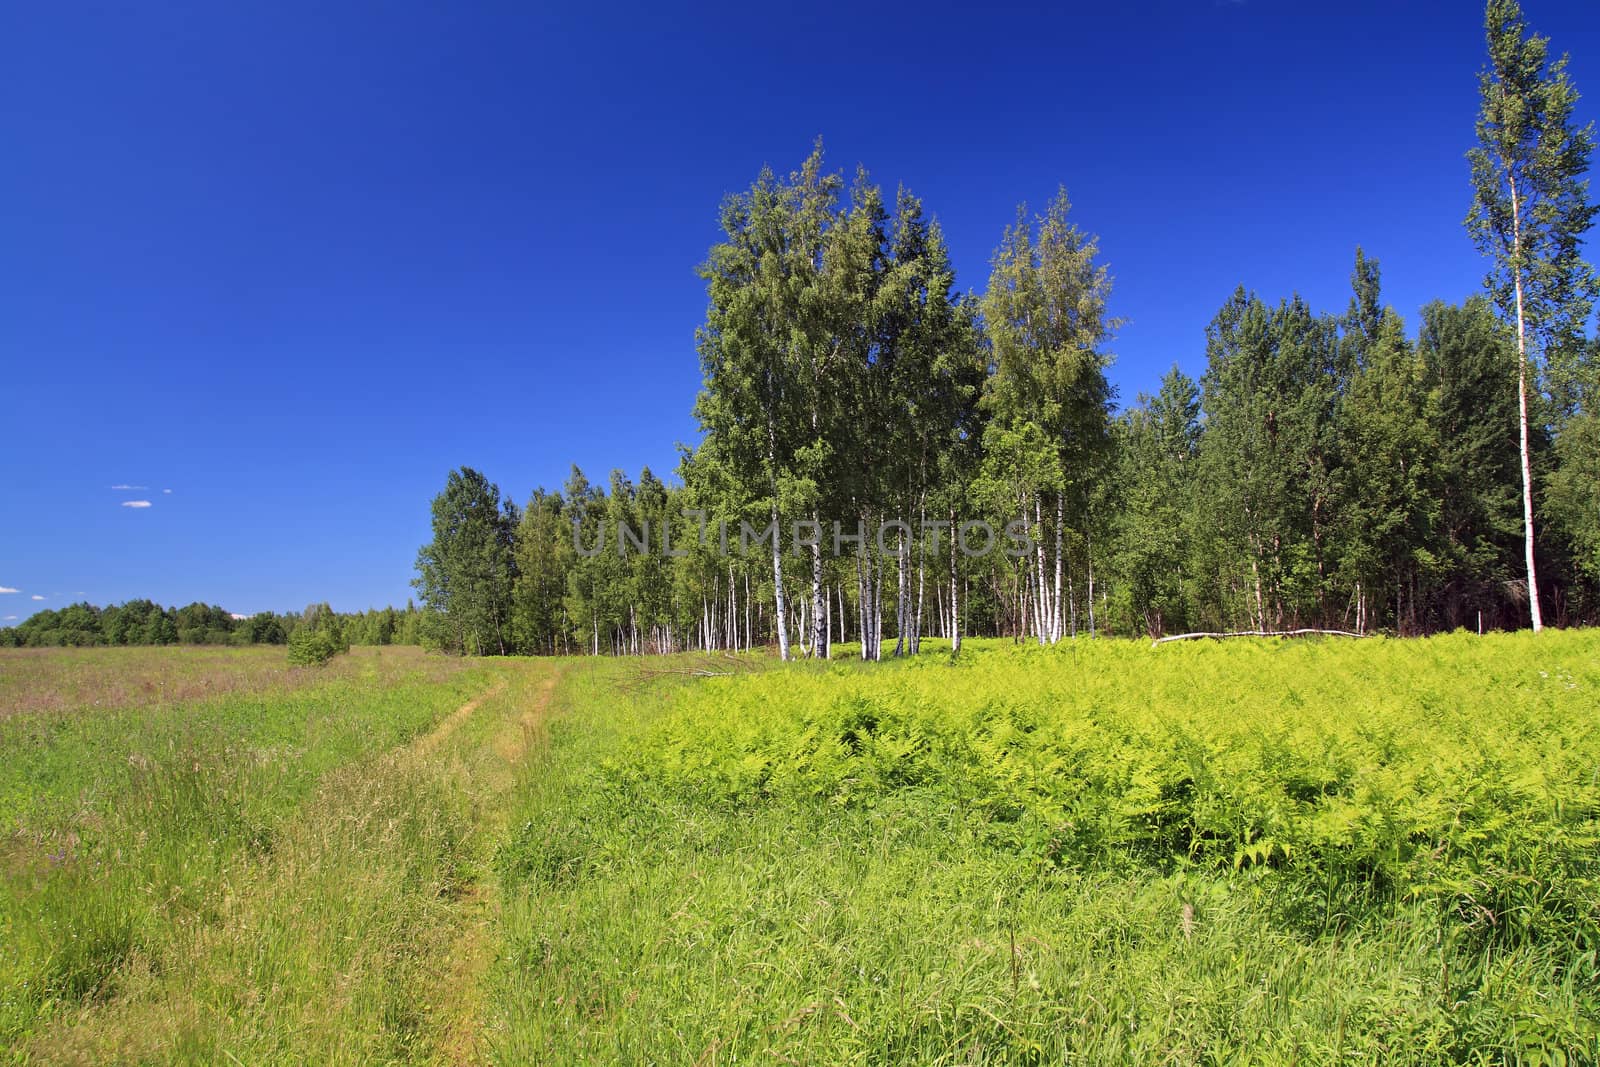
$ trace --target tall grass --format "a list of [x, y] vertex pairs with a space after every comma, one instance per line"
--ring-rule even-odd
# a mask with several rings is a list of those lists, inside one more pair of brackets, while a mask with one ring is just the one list
[[525, 735], [546, 667], [502, 664], [489, 668], [501, 677], [468, 716], [451, 716], [450, 727], [405, 745], [345, 763], [326, 776], [283, 827], [271, 855], [256, 857], [230, 874], [214, 920], [185, 932], [131, 972], [117, 996], [87, 1003], [34, 1041], [33, 1050], [52, 1060], [214, 1063], [386, 1063], [472, 1060], [482, 1020], [472, 992], [493, 949], [493, 912], [472, 902], [499, 835], [500, 800], [528, 743]]
[[597, 674], [568, 694], [578, 710], [561, 721], [552, 760], [532, 772], [518, 829], [502, 854], [510, 948], [497, 976], [503, 1062], [1092, 1063], [1595, 1062], [1599, 989], [1600, 642], [1590, 633], [1394, 642], [1185, 645], [1085, 642], [1050, 650], [994, 646], [885, 667], [829, 665], [631, 689]]
[[[187, 983], [195, 965], [178, 947], [203, 944], [237, 915], [240, 900], [256, 896], [244, 888], [305, 851], [306, 809], [331, 790], [361, 790], [366, 777], [353, 769], [417, 736], [487, 681], [484, 668], [388, 653], [363, 656], [355, 668], [274, 692], [232, 693], [210, 700], [129, 708], [23, 712], [0, 720], [0, 814], [6, 833], [0, 847], [0, 1045], [23, 1057], [30, 1036], [53, 1019], [72, 1017], [86, 1006], [114, 1001], [139, 983], [157, 980]], [[378, 824], [387, 833], [412, 834], [385, 821], [377, 803], [356, 812], [363, 821], [336, 827], [349, 840]], [[305, 900], [289, 899], [299, 888], [286, 892], [270, 921], [294, 925]], [[31, 1046], [28, 1057], [46, 1056], [49, 1047]], [[437, 809], [449, 796], [431, 796]]]

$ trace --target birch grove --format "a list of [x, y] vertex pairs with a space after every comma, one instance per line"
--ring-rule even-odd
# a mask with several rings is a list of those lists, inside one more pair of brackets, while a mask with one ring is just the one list
[[847, 178], [826, 166], [820, 142], [792, 173], [766, 170], [718, 211], [721, 234], [701, 266], [708, 307], [695, 339], [703, 382], [694, 407], [702, 438], [682, 451], [672, 485], [647, 470], [594, 485], [576, 468], [560, 491], [538, 490], [520, 511], [474, 471], [459, 471], [435, 505], [436, 539], [419, 554], [422, 640], [458, 650], [563, 654], [738, 653], [766, 647], [782, 658], [919, 656], [929, 644], [956, 654], [972, 635], [1049, 645], [1102, 635], [1319, 629], [1403, 634], [1574, 624], [1600, 619], [1600, 345], [1586, 333], [1597, 287], [1580, 245], [1595, 216], [1585, 185], [1594, 133], [1571, 123], [1576, 90], [1510, 0], [1490, 0], [1470, 230], [1493, 262], [1486, 296], [1422, 307], [1414, 332], [1384, 301], [1378, 260], [1357, 248], [1344, 312], [1317, 312], [1297, 293], [1266, 298], [1240, 284], [1195, 341], [1196, 375], [1175, 363], [1157, 390], [1121, 405], [1108, 376], [1119, 321], [1098, 240], [1077, 225], [1064, 189], [1036, 216], [1023, 207], [1001, 234], [981, 296], [960, 291], [941, 225], [905, 187], [888, 197], [863, 168]]

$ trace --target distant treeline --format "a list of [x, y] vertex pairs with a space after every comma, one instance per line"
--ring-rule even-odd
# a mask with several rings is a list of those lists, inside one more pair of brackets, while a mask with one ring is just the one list
[[300, 613], [263, 612], [238, 619], [220, 606], [196, 602], [183, 607], [167, 607], [142, 599], [101, 608], [85, 602], [39, 612], [13, 627], [0, 629], [0, 647], [104, 646], [109, 645], [285, 645], [297, 630], [309, 628], [332, 632], [349, 645], [420, 644], [420, 611], [410, 603], [402, 611], [391, 607], [357, 613], [336, 613], [326, 603], [310, 605]]

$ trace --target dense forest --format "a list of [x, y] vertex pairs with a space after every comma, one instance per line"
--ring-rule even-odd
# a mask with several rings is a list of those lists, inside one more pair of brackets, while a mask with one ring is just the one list
[[[1594, 129], [1573, 125], [1574, 87], [1511, 0], [1490, 0], [1477, 146], [1470, 151], [1467, 228], [1491, 265], [1483, 296], [1429, 304], [1411, 328], [1383, 298], [1378, 260], [1355, 248], [1348, 306], [1334, 313], [1238, 287], [1204, 330], [1206, 368], [1196, 381], [1177, 368], [1120, 412], [1107, 372], [1118, 322], [1111, 314], [1111, 277], [1094, 238], [1075, 226], [1064, 190], [1036, 217], [1023, 208], [1001, 235], [982, 294], [960, 292], [939, 224], [907, 189], [889, 197], [860, 169], [849, 181], [825, 167], [821, 144], [787, 177], [767, 170], [720, 208], [721, 239], [700, 268], [710, 303], [696, 339], [704, 382], [695, 409], [704, 440], [683, 453], [673, 486], [648, 469], [596, 486], [577, 467], [560, 489], [538, 489], [521, 508], [474, 469], [457, 470], [433, 505], [433, 538], [417, 558], [425, 642], [481, 653], [615, 653], [776, 646], [781, 655], [820, 655], [848, 640], [865, 659], [916, 652], [923, 635], [987, 634], [1050, 642], [1081, 634], [1322, 627], [1403, 634], [1593, 622], [1600, 608], [1600, 340], [1588, 333], [1596, 279], [1579, 252], [1596, 213], [1586, 196]], [[974, 521], [1025, 527], [1025, 551], [958, 553], [956, 531]]]
[[196, 602], [183, 607], [164, 607], [149, 600], [140, 599], [101, 608], [86, 602], [40, 611], [14, 627], [0, 629], [0, 647], [108, 646], [127, 645], [285, 645], [301, 629], [330, 633], [345, 645], [420, 644], [421, 613], [412, 603], [402, 610], [391, 607], [355, 613], [335, 613], [327, 603], [309, 605], [303, 612], [282, 614], [264, 612], [239, 617], [220, 607]]

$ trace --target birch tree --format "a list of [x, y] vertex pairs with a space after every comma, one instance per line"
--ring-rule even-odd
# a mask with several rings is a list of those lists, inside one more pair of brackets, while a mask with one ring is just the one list
[[783, 182], [766, 168], [748, 192], [728, 198], [720, 211], [725, 240], [714, 247], [699, 272], [707, 283], [709, 309], [697, 338], [705, 384], [695, 408], [702, 427], [742, 477], [761, 484], [772, 533], [771, 556], [776, 630], [781, 658], [791, 658], [783, 561], [785, 517], [810, 504], [815, 489], [807, 484], [806, 471], [816, 463], [808, 449], [817, 437], [810, 420], [814, 409], [814, 312], [806, 295], [816, 289], [825, 221], [839, 184], [836, 177], [823, 174], [820, 143], [800, 169]]
[[1485, 18], [1489, 63], [1479, 76], [1481, 104], [1477, 125], [1478, 145], [1469, 152], [1475, 196], [1466, 224], [1479, 249], [1494, 261], [1485, 285], [1502, 315], [1514, 322], [1517, 345], [1519, 444], [1521, 464], [1524, 557], [1532, 630], [1542, 630], [1543, 618], [1536, 568], [1533, 473], [1530, 452], [1530, 375], [1541, 349], [1575, 334], [1587, 317], [1597, 290], [1592, 267], [1581, 258], [1582, 239], [1594, 220], [1596, 207], [1588, 202], [1586, 174], [1594, 142], [1593, 124], [1574, 128], [1573, 112], [1578, 96], [1567, 74], [1567, 57], [1549, 61], [1549, 40], [1529, 33], [1517, 0], [1488, 0]]
[[[1060, 482], [1023, 502], [1036, 531], [1036, 619], [1042, 640], [1058, 641], [1063, 633], [1063, 570], [1070, 528], [1081, 526], [1094, 489], [1106, 475], [1111, 443], [1110, 408], [1113, 392], [1104, 372], [1110, 361], [1103, 348], [1120, 323], [1106, 312], [1112, 279], [1100, 261], [1097, 239], [1080, 231], [1069, 219], [1070, 203], [1063, 188], [1043, 216], [1030, 223], [1024, 205], [993, 257], [990, 281], [982, 302], [984, 325], [992, 346], [993, 371], [985, 400], [993, 418], [1008, 428], [1034, 423], [1056, 449]], [[1046, 497], [1055, 512], [1047, 530]]]

